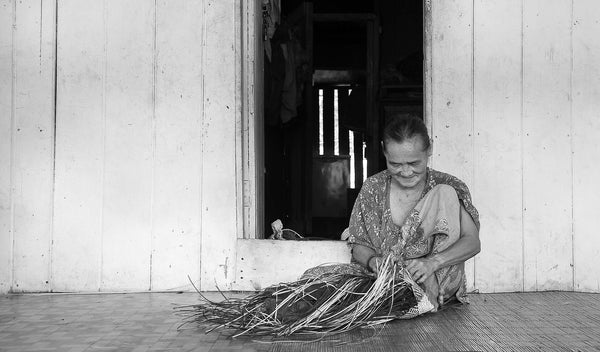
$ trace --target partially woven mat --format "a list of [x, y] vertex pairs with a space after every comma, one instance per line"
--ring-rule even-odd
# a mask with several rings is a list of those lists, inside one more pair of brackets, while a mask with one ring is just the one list
[[184, 324], [195, 323], [207, 326], [207, 331], [223, 328], [231, 328], [238, 331], [233, 337], [245, 335], [257, 336], [262, 335], [287, 336], [294, 334], [332, 334], [351, 331], [358, 328], [376, 326], [397, 319], [408, 319], [430, 311], [433, 307], [423, 291], [410, 277], [409, 273], [389, 255], [384, 261], [377, 276], [362, 270], [353, 270], [353, 265], [326, 266], [317, 268], [321, 275], [309, 274], [295, 282], [284, 283], [267, 288], [244, 299], [227, 299], [222, 302], [213, 302], [206, 299], [200, 304], [178, 307], [178, 312], [184, 316]]

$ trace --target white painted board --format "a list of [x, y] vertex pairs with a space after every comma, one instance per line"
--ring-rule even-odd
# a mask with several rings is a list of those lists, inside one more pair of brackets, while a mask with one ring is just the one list
[[16, 2], [14, 42], [14, 102], [14, 134], [12, 147], [13, 159], [12, 197], [14, 209], [14, 259], [13, 263], [14, 281], [13, 291], [48, 291], [50, 279], [52, 227], [54, 119], [54, 62], [55, 5], [54, 1], [35, 2], [20, 2]]
[[120, 291], [150, 289], [151, 208], [153, 176], [153, 93], [154, 47], [154, 3], [142, 0], [126, 1], [111, 0], [106, 2], [106, 42], [105, 133], [102, 260], [102, 275], [101, 290]]
[[238, 34], [235, 24], [235, 17], [239, 15], [238, 10], [229, 2], [206, 0], [203, 4], [203, 42], [205, 53], [201, 60], [204, 97], [202, 119], [202, 179], [201, 183], [202, 211], [201, 290], [214, 290], [216, 284], [222, 289], [228, 289], [233, 280], [238, 223], [238, 205], [237, 182], [242, 182], [241, 171], [237, 169], [236, 154], [237, 149], [236, 142], [238, 113], [235, 108], [237, 104], [236, 99], [239, 95], [236, 91], [236, 82], [239, 69], [236, 65], [236, 56], [235, 38]]
[[[433, 146], [432, 166], [438, 170], [452, 174], [466, 183], [471, 188], [473, 184], [473, 95], [472, 91], [473, 67], [473, 35], [472, 31], [473, 21], [473, 2], [464, 0], [431, 2], [431, 14], [432, 18], [431, 33], [431, 65], [432, 65], [430, 94], [432, 94], [430, 123]], [[469, 290], [474, 289], [474, 260], [470, 259], [466, 264], [467, 286]], [[479, 199], [478, 194], [472, 194], [476, 206]]]
[[0, 169], [0, 294], [8, 292], [12, 285], [12, 246], [13, 242], [12, 229], [11, 175], [12, 169], [11, 157], [12, 153], [12, 139], [13, 133], [12, 122], [13, 106], [12, 102], [13, 82], [13, 45], [12, 41], [13, 25], [13, 1], [7, 0], [0, 0], [0, 7], [0, 165], [3, 165]]
[[194, 2], [157, 2], [155, 104], [156, 108], [155, 131], [154, 176], [152, 218], [152, 249], [151, 290], [192, 290], [187, 275], [197, 283], [200, 277], [201, 224], [200, 217], [202, 154], [201, 150], [203, 85], [202, 75], [203, 37], [203, 8]]
[[524, 289], [528, 291], [547, 290], [572, 290], [572, 182], [570, 86], [571, 82], [571, 2], [556, 0], [529, 0], [523, 2], [523, 151]]
[[102, 244], [103, 187], [105, 108], [104, 86], [106, 77], [105, 66], [106, 60], [105, 41], [104, 2], [91, 0], [73, 0], [58, 2], [57, 67], [57, 93], [60, 98], [57, 102], [54, 219], [52, 290], [56, 292], [97, 291], [99, 287]]
[[574, 232], [573, 247], [574, 263], [574, 287], [575, 291], [600, 292], [600, 273], [598, 266], [600, 255], [600, 237], [598, 233], [598, 227], [600, 196], [600, 164], [600, 146], [598, 142], [600, 137], [600, 42], [597, 37], [600, 32], [600, 8], [595, 0], [579, 0], [574, 2], [573, 17], [573, 75], [572, 84], [573, 162], [573, 210]]
[[521, 52], [522, 48], [521, 25], [521, 0], [499, 1], [477, 0], [475, 4], [474, 45], [474, 167], [473, 192], [477, 197], [477, 204], [482, 225], [480, 234], [482, 251], [477, 257], [476, 266], [476, 287], [483, 292], [521, 291], [523, 287], [522, 209], [521, 96]]

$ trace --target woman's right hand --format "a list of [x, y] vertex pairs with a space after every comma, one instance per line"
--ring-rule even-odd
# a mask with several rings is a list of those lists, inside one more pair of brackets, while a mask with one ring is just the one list
[[377, 274], [382, 261], [381, 255], [377, 254], [375, 250], [369, 247], [359, 244], [355, 244], [352, 249], [352, 256], [355, 262], [359, 263], [365, 267], [365, 268], [374, 273]]

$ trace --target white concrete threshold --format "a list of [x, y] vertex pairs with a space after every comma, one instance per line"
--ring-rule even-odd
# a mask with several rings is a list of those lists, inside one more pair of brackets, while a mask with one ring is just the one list
[[290, 241], [259, 239], [237, 239], [236, 277], [231, 290], [250, 291], [258, 290], [277, 283], [296, 280], [307, 269], [321, 264], [334, 263], [349, 263], [351, 258], [350, 249], [346, 241]]

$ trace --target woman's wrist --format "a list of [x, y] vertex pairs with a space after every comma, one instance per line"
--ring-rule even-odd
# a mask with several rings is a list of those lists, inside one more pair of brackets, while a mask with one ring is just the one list
[[435, 271], [436, 271], [444, 267], [442, 258], [437, 254], [435, 255], [429, 256], [427, 259], [433, 264], [434, 270]]

